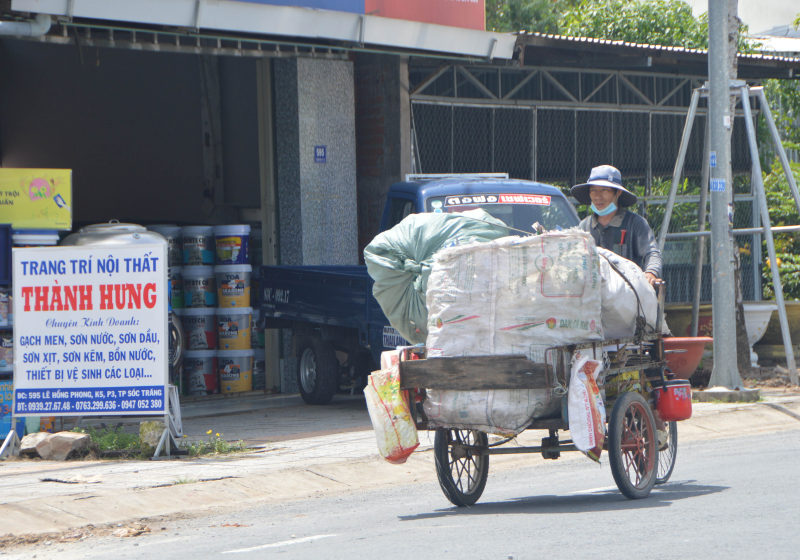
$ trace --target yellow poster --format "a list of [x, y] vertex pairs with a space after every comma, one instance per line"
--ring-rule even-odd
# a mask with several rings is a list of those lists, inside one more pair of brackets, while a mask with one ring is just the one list
[[11, 224], [14, 229], [41, 229], [68, 230], [72, 229], [72, 213], [71, 208], [72, 200], [71, 169], [24, 169], [0, 168], [0, 223]]

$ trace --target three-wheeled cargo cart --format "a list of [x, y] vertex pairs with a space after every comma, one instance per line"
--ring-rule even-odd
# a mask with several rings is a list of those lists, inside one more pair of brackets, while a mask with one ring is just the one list
[[[598, 385], [604, 387], [608, 423], [604, 448], [608, 453], [613, 477], [620, 492], [630, 499], [646, 498], [655, 484], [667, 482], [675, 465], [677, 446], [677, 426], [675, 421], [666, 423], [667, 438], [659, 443], [655, 418], [655, 392], [666, 388], [668, 375], [661, 332], [646, 334], [639, 328], [635, 337], [553, 347], [546, 350], [544, 363], [532, 362], [523, 355], [458, 357], [441, 357], [400, 361], [401, 388], [409, 391], [412, 414], [418, 430], [435, 429], [434, 455], [438, 478], [445, 496], [456, 506], [472, 506], [478, 501], [486, 485], [490, 455], [529, 453], [541, 453], [544, 459], [558, 459], [562, 452], [578, 451], [572, 441], [559, 439], [559, 431], [569, 430], [565, 394], [559, 417], [533, 420], [526, 430], [547, 430], [550, 436], [543, 439], [541, 445], [532, 447], [505, 446], [513, 437], [490, 443], [488, 435], [478, 430], [436, 428], [425, 415], [423, 405], [427, 390], [473, 391], [503, 389], [553, 389], [569, 387], [571, 365], [577, 351], [605, 364]], [[656, 326], [662, 324], [665, 287], [661, 283], [658, 287], [659, 302]], [[424, 348], [411, 350], [424, 353]]]

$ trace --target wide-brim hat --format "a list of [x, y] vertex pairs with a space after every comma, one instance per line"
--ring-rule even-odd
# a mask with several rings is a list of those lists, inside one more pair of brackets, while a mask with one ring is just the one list
[[591, 199], [589, 194], [591, 185], [597, 186], [608, 187], [618, 189], [621, 193], [618, 199], [618, 205], [621, 207], [628, 207], [634, 205], [638, 199], [636, 195], [625, 189], [622, 185], [621, 172], [612, 166], [604, 165], [592, 169], [590, 176], [587, 182], [583, 184], [576, 185], [571, 188], [570, 193], [579, 203], [588, 205], [591, 204]]

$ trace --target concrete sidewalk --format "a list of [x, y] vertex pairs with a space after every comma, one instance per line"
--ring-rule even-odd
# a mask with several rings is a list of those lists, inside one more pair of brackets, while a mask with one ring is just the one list
[[[254, 452], [223, 457], [166, 461], [75, 461], [63, 463], [23, 460], [0, 462], [0, 515], [4, 532], [16, 535], [52, 532], [89, 525], [117, 524], [150, 517], [197, 513], [212, 508], [233, 508], [257, 502], [308, 498], [324, 493], [349, 491], [436, 479], [431, 449], [433, 441], [432, 433], [420, 433], [420, 446], [405, 465], [390, 465], [379, 457], [362, 397], [338, 397], [326, 407], [311, 407], [298, 403], [293, 397], [240, 403], [236, 414], [215, 415], [203, 404], [186, 411], [185, 428], [196, 440], [210, 429], [224, 433], [227, 438], [266, 443]], [[764, 402], [748, 404], [695, 403], [693, 419], [679, 424], [679, 442], [735, 436], [753, 432], [800, 429], [800, 393], [768, 393]], [[543, 464], [544, 460], [538, 455], [493, 456], [491, 471]], [[546, 433], [531, 431], [520, 434], [517, 445], [537, 445]], [[565, 454], [560, 461], [587, 460], [581, 453]]]

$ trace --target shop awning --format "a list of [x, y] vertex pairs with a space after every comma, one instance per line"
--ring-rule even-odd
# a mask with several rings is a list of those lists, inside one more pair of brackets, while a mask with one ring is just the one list
[[11, 10], [97, 20], [237, 33], [330, 40], [365, 45], [485, 58], [512, 59], [517, 38], [512, 35], [394, 19], [348, 12], [225, 0], [63, 0], [13, 0]]

